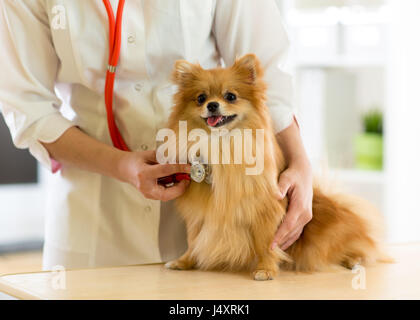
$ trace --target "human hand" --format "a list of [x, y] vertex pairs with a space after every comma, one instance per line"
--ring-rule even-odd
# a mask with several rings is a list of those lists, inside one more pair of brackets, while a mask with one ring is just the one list
[[297, 161], [290, 164], [288, 168], [280, 174], [278, 185], [279, 189], [279, 200], [282, 200], [287, 194], [289, 203], [285, 218], [278, 228], [271, 246], [272, 249], [279, 245], [282, 250], [285, 250], [293, 244], [300, 236], [304, 227], [312, 218], [312, 205], [313, 191], [311, 167], [308, 161]]
[[156, 152], [154, 151], [130, 152], [125, 154], [120, 163], [121, 171], [122, 173], [121, 180], [129, 183], [136, 187], [146, 198], [155, 200], [168, 201], [178, 197], [184, 193], [189, 184], [189, 180], [183, 180], [171, 187], [167, 188], [157, 183], [158, 178], [171, 175], [179, 172], [184, 173], [190, 173], [190, 164], [159, 164], [156, 160]]

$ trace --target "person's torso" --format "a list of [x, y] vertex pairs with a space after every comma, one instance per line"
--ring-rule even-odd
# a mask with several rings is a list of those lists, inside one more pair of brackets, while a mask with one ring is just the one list
[[[213, 67], [218, 64], [219, 58], [212, 32], [214, 0], [131, 0], [125, 2], [122, 23], [120, 57], [116, 73], [114, 92], [114, 111], [117, 123], [127, 143], [132, 150], [155, 147], [151, 142], [154, 138], [157, 130], [164, 126], [170, 111], [174, 89], [169, 79], [175, 60], [182, 59], [199, 63], [206, 67]], [[103, 96], [109, 48], [108, 29], [108, 20], [104, 4], [101, 0], [45, 0], [46, 8], [49, 18], [53, 42], [61, 63], [58, 75], [58, 82], [70, 84], [70, 106], [75, 111], [77, 124], [91, 135], [108, 143], [109, 136], [97, 128], [105, 118], [104, 100]], [[111, 0], [115, 15], [119, 0]], [[60, 20], [64, 13], [65, 18]]]
[[[157, 130], [165, 125], [171, 109], [174, 89], [169, 80], [175, 60], [182, 59], [199, 63], [206, 67], [214, 67], [220, 62], [212, 32], [214, 0], [127, 0], [125, 4], [122, 25], [122, 40], [120, 58], [117, 69], [114, 91], [114, 113], [118, 127], [131, 150], [148, 150], [156, 148], [155, 138]], [[53, 178], [47, 214], [46, 239], [48, 246], [67, 252], [76, 252], [87, 256], [88, 261], [70, 266], [91, 266], [155, 262], [180, 253], [185, 246], [181, 224], [173, 220], [173, 211], [164, 217], [165, 208], [159, 201], [145, 199], [141, 193], [132, 186], [104, 176], [64, 166], [61, 172]], [[102, 0], [44, 0], [45, 6], [49, 19], [53, 43], [60, 61], [60, 66], [57, 78], [58, 90], [63, 100], [67, 102], [76, 114], [75, 122], [84, 131], [98, 140], [111, 144], [107, 126], [104, 99], [104, 88], [109, 49], [108, 20]], [[115, 12], [119, 1], [110, 0]]]

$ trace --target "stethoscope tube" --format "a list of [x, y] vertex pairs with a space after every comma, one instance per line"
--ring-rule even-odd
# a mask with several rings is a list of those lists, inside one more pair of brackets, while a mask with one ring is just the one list
[[108, 128], [111, 139], [115, 147], [125, 151], [130, 151], [121, 134], [116, 124], [113, 111], [113, 96], [115, 77], [115, 73], [119, 58], [121, 46], [121, 31], [123, 11], [125, 3], [125, 0], [120, 0], [118, 5], [116, 21], [115, 19], [113, 10], [109, 0], [103, 0], [107, 12], [109, 24], [109, 52], [108, 65], [105, 84], [105, 101], [107, 117]]
[[[105, 101], [108, 129], [113, 145], [117, 148], [126, 151], [130, 151], [121, 134], [116, 124], [113, 109], [113, 95], [115, 79], [115, 74], [120, 54], [121, 44], [122, 19], [125, 0], [120, 0], [118, 4], [117, 15], [116, 19], [115, 19], [113, 10], [109, 0], [103, 0], [108, 17], [109, 25], [109, 55], [105, 86]], [[175, 175], [159, 178], [156, 182], [160, 184], [168, 187], [182, 180], [190, 180], [190, 175], [183, 173], [176, 173]]]

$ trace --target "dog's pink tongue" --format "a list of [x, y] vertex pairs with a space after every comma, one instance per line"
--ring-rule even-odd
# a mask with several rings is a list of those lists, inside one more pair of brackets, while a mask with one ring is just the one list
[[217, 125], [217, 124], [222, 118], [222, 116], [213, 116], [208, 118], [207, 119], [207, 124], [213, 127], [213, 126]]

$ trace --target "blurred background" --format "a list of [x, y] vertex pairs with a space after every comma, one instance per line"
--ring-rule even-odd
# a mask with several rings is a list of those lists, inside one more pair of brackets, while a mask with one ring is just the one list
[[[420, 65], [420, 38], [415, 32], [420, 29], [420, 0], [278, 0], [278, 5], [291, 39], [291, 49], [286, 67], [287, 71], [293, 74], [295, 83], [295, 103], [304, 142], [316, 173], [327, 176], [340, 188], [360, 195], [376, 204], [385, 216], [388, 228], [387, 241], [392, 242], [408, 242], [420, 240], [420, 210], [417, 202], [420, 197], [420, 157], [419, 153], [420, 109], [419, 87]], [[2, 255], [20, 251], [41, 250], [43, 240], [43, 213], [45, 208], [49, 173], [38, 165], [28, 152], [14, 149], [2, 116], [0, 119], [0, 274]], [[38, 257], [31, 264], [40, 262]]]
[[420, 28], [420, 0], [279, 0], [278, 4], [290, 36], [291, 46], [287, 68], [294, 76], [295, 86], [295, 103], [304, 142], [316, 173], [333, 181], [332, 186], [360, 195], [377, 205], [385, 217], [387, 224], [387, 239], [390, 243], [420, 241], [420, 211], [418, 203], [420, 187], [420, 154], [418, 146], [420, 110], [419, 81], [420, 63], [420, 40], [416, 33]]

